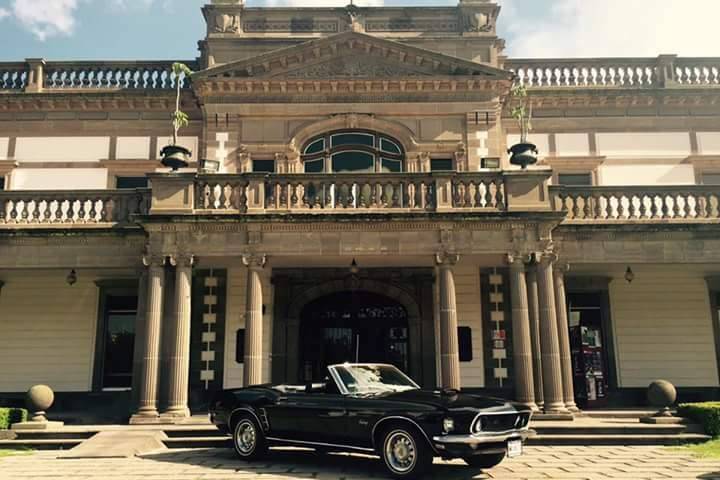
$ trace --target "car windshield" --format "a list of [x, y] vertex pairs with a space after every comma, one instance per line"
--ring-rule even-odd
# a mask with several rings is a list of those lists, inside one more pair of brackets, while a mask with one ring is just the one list
[[337, 374], [346, 391], [352, 394], [369, 394], [387, 392], [395, 392], [416, 389], [420, 387], [394, 366], [386, 365], [353, 365], [347, 364], [332, 367]]

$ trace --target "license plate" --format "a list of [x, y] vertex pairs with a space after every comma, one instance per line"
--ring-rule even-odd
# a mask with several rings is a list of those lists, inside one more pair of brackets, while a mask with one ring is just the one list
[[507, 444], [507, 458], [513, 458], [522, 455], [523, 451], [523, 446], [521, 440], [510, 440]]

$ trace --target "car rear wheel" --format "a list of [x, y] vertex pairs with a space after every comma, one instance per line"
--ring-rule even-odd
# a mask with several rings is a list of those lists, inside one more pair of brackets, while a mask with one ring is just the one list
[[428, 471], [432, 464], [433, 455], [426, 441], [413, 429], [402, 426], [398, 426], [387, 430], [382, 438], [381, 451], [381, 456], [386, 468], [393, 477], [405, 479], [410, 478], [418, 478]]
[[248, 415], [244, 415], [236, 422], [233, 432], [233, 444], [236, 452], [241, 459], [248, 461], [256, 460], [263, 457], [267, 451], [267, 443], [263, 432], [260, 426], [252, 416]]
[[481, 469], [489, 469], [494, 467], [501, 463], [505, 457], [506, 453], [497, 453], [493, 454], [479, 454], [471, 457], [467, 457], [463, 459], [469, 466]]

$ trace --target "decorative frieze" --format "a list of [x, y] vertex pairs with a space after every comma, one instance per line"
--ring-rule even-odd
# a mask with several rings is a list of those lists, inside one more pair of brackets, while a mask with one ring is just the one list
[[318, 21], [310, 19], [294, 19], [286, 21], [258, 20], [253, 20], [244, 22], [242, 28], [245, 33], [306, 33], [310, 32], [327, 33], [335, 33], [339, 31], [338, 22], [333, 20], [325, 21]]
[[455, 32], [459, 31], [459, 26], [457, 20], [453, 19], [424, 19], [402, 18], [392, 18], [388, 19], [367, 21], [364, 29], [368, 32], [411, 32], [415, 31], [430, 32]]

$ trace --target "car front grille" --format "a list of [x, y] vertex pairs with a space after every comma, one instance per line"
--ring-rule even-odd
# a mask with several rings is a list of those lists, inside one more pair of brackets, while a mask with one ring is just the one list
[[528, 425], [530, 417], [529, 413], [509, 413], [505, 414], [482, 414], [477, 417], [471, 428], [471, 432], [476, 434], [481, 433], [495, 433], [521, 429]]

